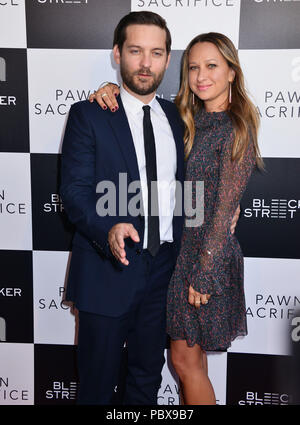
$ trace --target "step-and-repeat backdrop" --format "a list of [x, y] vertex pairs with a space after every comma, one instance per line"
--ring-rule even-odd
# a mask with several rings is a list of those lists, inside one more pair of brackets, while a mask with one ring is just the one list
[[[300, 338], [300, 320], [294, 317], [300, 306], [300, 198], [299, 181], [300, 159], [300, 2], [296, 0], [86, 0], [73, 1], [53, 0], [1, 0], [0, 6], [0, 287], [0, 404], [75, 404], [77, 395], [76, 348], [77, 315], [70, 306], [63, 303], [73, 229], [66, 216], [59, 194], [61, 144], [69, 108], [75, 102], [86, 99], [102, 81], [119, 81], [119, 75], [111, 53], [113, 31], [121, 17], [131, 11], [150, 10], [161, 14], [167, 21], [173, 37], [171, 64], [158, 91], [159, 96], [173, 100], [178, 90], [181, 58], [184, 48], [195, 35], [209, 31], [223, 32], [230, 37], [238, 49], [248, 88], [261, 116], [260, 147], [266, 166], [265, 172], [253, 175], [242, 203], [242, 211], [237, 232], [245, 257], [245, 285], [249, 336], [235, 340], [228, 352], [208, 354], [209, 374], [215, 389], [218, 404], [293, 404], [291, 384], [295, 371], [291, 366], [290, 349]], [[179, 404], [178, 382], [170, 363], [168, 347], [158, 404]]]

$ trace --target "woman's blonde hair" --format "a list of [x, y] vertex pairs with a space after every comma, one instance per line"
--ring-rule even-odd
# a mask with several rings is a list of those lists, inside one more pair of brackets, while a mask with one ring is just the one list
[[227, 110], [232, 120], [234, 129], [234, 139], [232, 153], [232, 160], [240, 161], [243, 157], [247, 149], [251, 137], [253, 141], [256, 157], [257, 165], [263, 169], [263, 162], [259, 151], [258, 142], [259, 114], [246, 92], [243, 73], [240, 64], [237, 51], [229, 38], [219, 33], [212, 32], [204, 34], [198, 35], [190, 42], [185, 51], [182, 59], [181, 80], [180, 88], [175, 100], [177, 106], [185, 125], [185, 132], [184, 136], [185, 148], [185, 156], [188, 157], [192, 147], [195, 134], [194, 116], [204, 105], [203, 101], [193, 94], [189, 86], [189, 54], [191, 49], [195, 44], [203, 42], [209, 42], [215, 45], [227, 62], [229, 67], [233, 69], [235, 73], [235, 77], [232, 83], [232, 99], [228, 106]]

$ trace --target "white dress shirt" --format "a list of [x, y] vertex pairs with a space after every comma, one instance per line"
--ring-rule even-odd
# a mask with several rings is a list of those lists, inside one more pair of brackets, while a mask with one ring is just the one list
[[[159, 217], [160, 237], [161, 244], [164, 242], [173, 242], [173, 230], [172, 223], [175, 204], [176, 173], [177, 165], [176, 147], [172, 131], [168, 119], [155, 96], [148, 104], [151, 108], [150, 113], [153, 129], [155, 141], [157, 168]], [[143, 120], [144, 112], [142, 108], [145, 104], [141, 101], [129, 93], [122, 85], [120, 89], [120, 94], [124, 107], [131, 131], [136, 153], [141, 183], [145, 218], [144, 241], [143, 245], [144, 249], [147, 247], [148, 227], [148, 194], [146, 170], [143, 129]]]

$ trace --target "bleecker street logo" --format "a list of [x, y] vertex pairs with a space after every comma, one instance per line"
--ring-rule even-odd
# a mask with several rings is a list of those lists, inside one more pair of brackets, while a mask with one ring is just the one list
[[290, 398], [288, 394], [283, 394], [267, 392], [260, 394], [257, 392], [247, 391], [244, 400], [240, 400], [238, 404], [241, 405], [288, 405], [289, 403], [289, 398]]
[[292, 199], [272, 199], [268, 201], [264, 199], [253, 199], [252, 206], [244, 209], [244, 218], [254, 218], [277, 219], [294, 219], [296, 215], [300, 208], [300, 200]]
[[44, 212], [52, 212], [56, 213], [57, 212], [61, 213], [64, 210], [61, 197], [60, 198], [59, 194], [53, 193], [50, 196], [50, 200], [49, 202], [44, 204]]
[[77, 395], [78, 383], [76, 382], [72, 382], [71, 381], [69, 385], [67, 385], [63, 382], [56, 381], [52, 383], [52, 388], [46, 391], [46, 399], [65, 400], [76, 400]]

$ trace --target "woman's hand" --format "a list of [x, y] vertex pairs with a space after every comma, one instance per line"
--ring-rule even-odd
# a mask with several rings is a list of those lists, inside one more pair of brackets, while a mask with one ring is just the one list
[[209, 299], [210, 299], [211, 295], [207, 294], [201, 294], [193, 289], [193, 288], [190, 284], [189, 288], [188, 301], [189, 303], [197, 308], [200, 308], [200, 305], [203, 304], [207, 304]]
[[113, 113], [117, 110], [118, 110], [119, 106], [116, 100], [116, 96], [119, 94], [120, 90], [118, 85], [111, 83], [109, 83], [104, 86], [98, 89], [95, 93], [90, 95], [89, 100], [92, 103], [95, 99], [99, 105], [100, 105], [102, 109], [106, 110], [108, 106]]

